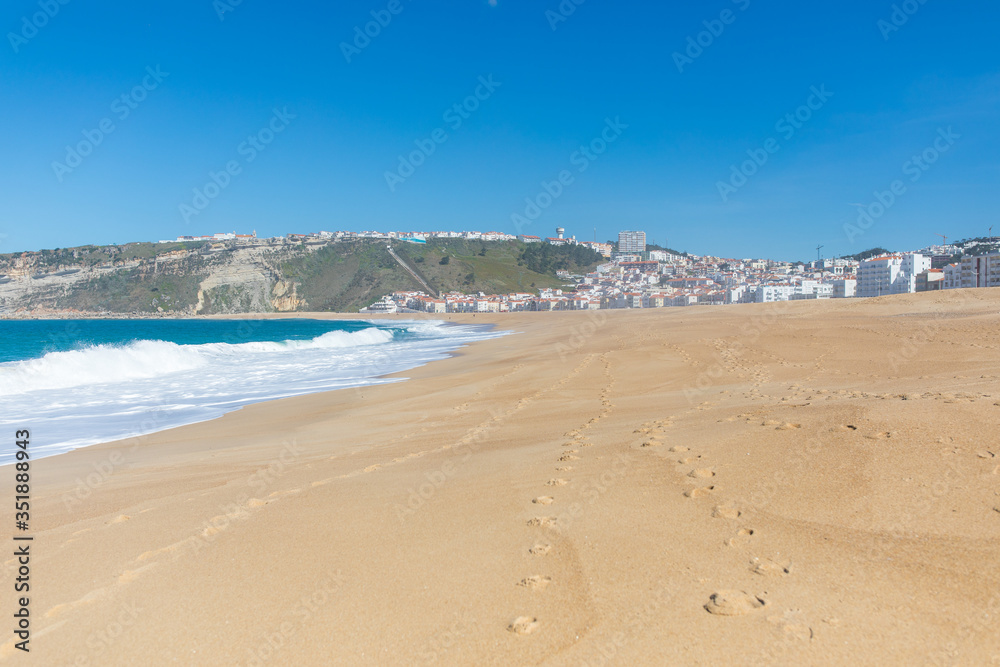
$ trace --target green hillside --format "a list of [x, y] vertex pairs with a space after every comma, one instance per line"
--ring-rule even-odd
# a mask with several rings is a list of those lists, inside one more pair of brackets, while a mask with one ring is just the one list
[[[5, 311], [43, 310], [141, 314], [146, 313], [207, 314], [296, 310], [354, 312], [395, 291], [425, 288], [388, 253], [386, 240], [366, 239], [336, 242], [313, 239], [302, 243], [263, 240], [250, 245], [235, 243], [158, 244], [136, 243], [100, 247], [92, 246], [0, 255], [0, 308]], [[432, 240], [425, 244], [392, 242], [393, 251], [435, 292], [537, 293], [539, 289], [563, 287], [567, 281], [556, 276], [559, 269], [579, 274], [591, 270], [604, 259], [586, 247], [455, 240]]]
[[[518, 242], [483, 242], [459, 240], [432, 240], [426, 244], [394, 243], [394, 251], [437, 292], [494, 293], [525, 292], [535, 293], [542, 288], [558, 288], [567, 282], [556, 277], [555, 272], [561, 269], [577, 272], [591, 271], [603, 258], [583, 247], [556, 247], [539, 244], [526, 245]], [[372, 303], [383, 295], [398, 290], [420, 290], [424, 289], [387, 252], [385, 242], [357, 241], [327, 245], [311, 255], [291, 259], [282, 265], [282, 276], [299, 284], [299, 295], [306, 300], [308, 310], [353, 311]]]

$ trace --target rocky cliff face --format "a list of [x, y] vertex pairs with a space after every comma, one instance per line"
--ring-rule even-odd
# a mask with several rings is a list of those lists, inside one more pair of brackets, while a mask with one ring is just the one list
[[193, 249], [161, 251], [151, 244], [132, 244], [121, 251], [106, 251], [94, 262], [91, 257], [81, 257], [80, 249], [0, 257], [0, 312], [5, 316], [43, 316], [49, 314], [136, 314], [168, 313], [183, 315], [226, 313], [256, 313], [297, 310], [305, 304], [297, 295], [296, 283], [281, 278], [281, 263], [311, 251], [306, 246], [286, 244], [266, 244], [246, 246], [215, 244]]
[[396, 290], [453, 291], [476, 293], [536, 292], [539, 287], [563, 287], [566, 281], [555, 276], [556, 271], [585, 272], [593, 269], [602, 258], [586, 248], [509, 242], [433, 240], [425, 245], [395, 244], [391, 252], [384, 239], [332, 239], [312, 237], [303, 240], [263, 239], [164, 244], [136, 243], [114, 246], [94, 246], [0, 255], [0, 317], [84, 316], [88, 315], [125, 316], [224, 314], [309, 311], [353, 312]]

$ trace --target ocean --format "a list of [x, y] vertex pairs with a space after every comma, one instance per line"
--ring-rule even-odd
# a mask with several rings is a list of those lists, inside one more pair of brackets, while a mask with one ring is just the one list
[[323, 391], [398, 381], [378, 378], [382, 375], [402, 371], [445, 357], [466, 343], [502, 335], [486, 326], [423, 321], [233, 320], [10, 320], [0, 321], [0, 432], [9, 435], [10, 447], [0, 447], [0, 466], [14, 461], [13, 435], [16, 430], [30, 429], [33, 458], [57, 454], [83, 446], [141, 435], [217, 417], [251, 403]]

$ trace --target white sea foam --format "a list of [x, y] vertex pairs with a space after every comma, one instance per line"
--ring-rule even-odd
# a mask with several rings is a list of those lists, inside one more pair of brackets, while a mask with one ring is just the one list
[[255, 342], [237, 344], [213, 343], [198, 345], [184, 345], [156, 340], [143, 340], [123, 345], [96, 345], [79, 350], [51, 352], [38, 359], [0, 364], [0, 396], [43, 390], [64, 389], [89, 385], [162, 377], [206, 367], [229, 358], [239, 358], [243, 364], [256, 358], [312, 350], [346, 348], [389, 343], [393, 338], [392, 331], [370, 328], [354, 332], [333, 331], [307, 341]]
[[[250, 403], [325, 390], [387, 382], [378, 376], [405, 370], [445, 356], [464, 343], [499, 335], [478, 327], [449, 326], [441, 323], [393, 322], [391, 329], [373, 325], [353, 332], [332, 331], [309, 340], [184, 345], [158, 340], [143, 340], [121, 345], [97, 345], [78, 350], [47, 353], [41, 358], [0, 364], [0, 396], [4, 404], [0, 429], [30, 425], [38, 454], [50, 455], [82, 446], [134, 436], [216, 417]], [[0, 464], [9, 463], [12, 457], [0, 451]]]

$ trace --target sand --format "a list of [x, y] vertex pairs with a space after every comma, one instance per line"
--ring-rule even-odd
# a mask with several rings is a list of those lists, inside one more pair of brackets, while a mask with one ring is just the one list
[[[40, 460], [34, 466], [30, 657], [15, 651], [7, 629], [0, 658], [11, 664], [60, 665], [514, 665], [687, 664], [1000, 665], [1000, 291], [977, 290], [860, 300], [671, 309], [442, 317], [453, 321], [492, 322], [512, 335], [471, 345], [454, 357], [400, 374], [407, 382], [257, 404], [216, 420]], [[4, 567], [3, 613], [14, 613], [13, 559]], [[3, 522], [13, 525], [12, 503], [4, 502]]]

